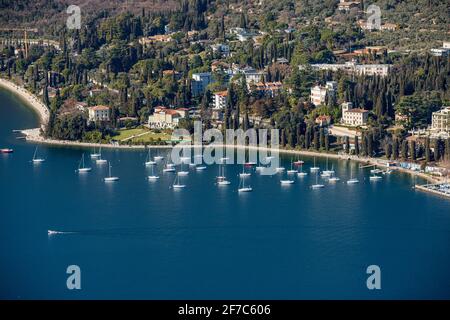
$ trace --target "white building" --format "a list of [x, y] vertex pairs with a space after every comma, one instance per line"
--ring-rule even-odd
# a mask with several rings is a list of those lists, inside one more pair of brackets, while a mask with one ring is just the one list
[[241, 42], [244, 42], [256, 36], [257, 34], [253, 32], [251, 32], [245, 29], [236, 27], [238, 28], [232, 28], [230, 29], [231, 33], [236, 35], [237, 39]]
[[432, 130], [440, 132], [441, 131], [446, 132], [450, 132], [450, 106], [449, 106], [437, 111], [432, 113], [432, 123], [431, 128]]
[[360, 5], [360, 1], [349, 1], [341, 0], [339, 4], [338, 5], [338, 10], [341, 11], [349, 11], [353, 8], [358, 8]]
[[441, 57], [444, 56], [448, 56], [450, 51], [450, 42], [446, 41], [444, 41], [442, 47], [440, 48], [435, 48], [430, 50], [430, 51], [433, 56], [437, 56]]
[[[391, 67], [391, 65], [387, 64], [358, 64], [354, 61], [344, 63], [342, 64], [314, 64], [310, 65], [312, 69], [319, 70], [327, 70], [335, 72], [339, 70], [343, 70], [345, 72], [352, 74], [358, 75], [375, 76], [379, 76], [384, 77], [388, 75]], [[304, 69], [306, 66], [299, 66], [300, 70]]]
[[107, 106], [102, 105], [99, 105], [88, 108], [89, 120], [91, 122], [106, 121], [110, 121], [110, 108]]
[[242, 72], [244, 75], [246, 79], [247, 84], [254, 83], [258, 83], [263, 81], [264, 79], [264, 73], [262, 72], [260, 72], [253, 68], [248, 67], [248, 68], [243, 69]]
[[327, 103], [326, 102], [327, 97], [334, 96], [336, 93], [337, 86], [337, 82], [333, 81], [328, 81], [325, 86], [321, 86], [317, 85], [311, 88], [310, 100], [313, 105], [317, 106], [323, 104]]
[[211, 48], [213, 52], [213, 53], [217, 53], [221, 55], [223, 57], [229, 57], [230, 55], [230, 49], [229, 45], [223, 44], [213, 44], [212, 46], [211, 44]]
[[208, 85], [212, 82], [212, 78], [211, 73], [207, 72], [205, 73], [196, 73], [192, 74], [191, 91], [193, 96], [197, 96], [203, 93]]
[[213, 107], [217, 109], [224, 109], [226, 106], [227, 101], [228, 91], [220, 91], [222, 92], [218, 92], [214, 93], [213, 100]]
[[179, 124], [179, 120], [186, 117], [187, 113], [185, 108], [177, 109], [169, 109], [165, 107], [156, 107], [153, 114], [149, 116], [148, 122], [149, 128], [166, 129], [173, 129]]
[[349, 126], [361, 126], [367, 124], [368, 117], [369, 111], [367, 110], [362, 109], [358, 108], [353, 108], [353, 104], [350, 102], [346, 102], [341, 105], [342, 107], [342, 123]]

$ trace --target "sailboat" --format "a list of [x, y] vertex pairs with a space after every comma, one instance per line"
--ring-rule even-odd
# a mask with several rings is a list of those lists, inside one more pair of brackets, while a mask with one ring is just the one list
[[163, 167], [163, 172], [175, 172], [175, 165], [171, 162], [170, 161], [170, 157], [168, 157], [168, 161], [167, 159], [164, 169]]
[[35, 163], [41, 163], [45, 161], [46, 160], [42, 158], [38, 158], [37, 156], [37, 152], [38, 148], [37, 145], [33, 156], [32, 162]]
[[297, 166], [304, 164], [304, 161], [300, 160], [300, 158], [298, 158], [295, 162], [294, 160], [294, 165]]
[[79, 167], [77, 171], [80, 173], [90, 172], [93, 169], [89, 167], [85, 167], [84, 154], [83, 152], [82, 157], [80, 161], [79, 166]]
[[334, 175], [334, 169], [330, 170], [328, 170], [328, 158], [327, 156], [326, 163], [326, 171], [325, 169], [322, 173], [322, 176], [328, 176], [328, 177], [332, 175], [333, 173]]
[[[219, 166], [219, 177], [217, 179], [217, 183], [219, 186], [230, 185], [230, 181], [227, 180], [225, 174], [225, 167], [223, 166]], [[221, 168], [223, 170], [220, 172]]]
[[297, 174], [298, 177], [303, 177], [307, 176], [308, 173], [303, 171], [303, 164], [300, 164], [300, 170]]
[[155, 161], [160, 161], [164, 160], [164, 157], [160, 155], [159, 156], [159, 151], [158, 151], [156, 156], [154, 158]]
[[245, 186], [245, 181], [246, 177], [245, 176], [240, 178], [240, 182], [238, 190], [239, 193], [246, 192], [251, 192], [253, 189], [249, 186]]
[[285, 171], [285, 168], [283, 167], [277, 167], [276, 170], [276, 172], [280, 173]]
[[107, 162], [107, 160], [103, 159], [102, 158], [101, 148], [100, 146], [99, 153], [99, 159], [96, 160], [96, 164], [101, 165], [106, 164]]
[[189, 171], [184, 171], [183, 168], [183, 161], [180, 165], [180, 171], [178, 171], [177, 175], [182, 176], [187, 176], [189, 173]]
[[281, 185], [290, 185], [294, 183], [294, 180], [290, 179], [281, 179], [280, 181]]
[[251, 175], [251, 173], [247, 172], [245, 172], [245, 165], [243, 165], [242, 168], [242, 173], [239, 174], [240, 177], [247, 177]]
[[151, 166], [156, 165], [156, 161], [151, 160], [151, 149], [149, 148], [147, 156], [145, 163], [146, 166]]
[[156, 166], [151, 166], [151, 175], [148, 176], [148, 180], [152, 181], [157, 180], [160, 178], [157, 174], [156, 176], [154, 172], [154, 167]]
[[374, 173], [372, 173], [372, 174], [369, 178], [370, 181], [377, 181], [382, 179], [382, 176], [377, 175]]
[[94, 147], [94, 152], [90, 154], [91, 159], [95, 159], [100, 157], [101, 155], [101, 153], [97, 153], [96, 154], [95, 149]]
[[219, 164], [219, 172], [217, 177], [216, 178], [218, 181], [222, 179], [223, 179], [227, 178], [221, 174], [223, 174], [222, 171], [223, 171], [222, 168], [223, 164]]
[[293, 167], [294, 163], [292, 158], [291, 161], [291, 169], [286, 172], [289, 174], [293, 174], [297, 173], [297, 170], [294, 170]]
[[109, 173], [108, 177], [105, 177], [104, 180], [106, 182], [111, 182], [118, 181], [119, 179], [118, 177], [112, 176], [111, 169], [112, 167], [110, 163], [109, 165]]
[[328, 180], [330, 182], [336, 182], [340, 181], [340, 178], [335, 176], [335, 173], [333, 172]]
[[318, 167], [316, 167], [316, 157], [314, 157], [314, 166], [310, 168], [311, 173], [312, 172], [316, 172], [320, 170], [320, 168]]
[[174, 181], [173, 186], [174, 189], [181, 189], [186, 187], [186, 185], [180, 183], [180, 176], [181, 175], [177, 174]]
[[359, 183], [359, 180], [357, 178], [353, 178], [353, 172], [351, 171], [350, 181], [349, 179], [347, 182], [347, 184], [355, 184]]
[[318, 172], [316, 172], [316, 183], [311, 186], [312, 189], [315, 189], [324, 188], [324, 185], [323, 184], [319, 184], [318, 181]]

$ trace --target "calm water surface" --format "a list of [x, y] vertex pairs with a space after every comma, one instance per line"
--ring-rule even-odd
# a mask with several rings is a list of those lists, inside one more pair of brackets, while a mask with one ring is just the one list
[[[350, 186], [342, 182], [316, 190], [309, 188], [316, 180], [311, 176], [296, 180], [295, 185], [280, 187], [280, 176], [263, 176], [253, 173], [249, 181], [255, 191], [247, 194], [237, 194], [239, 166], [227, 166], [227, 175], [232, 184], [227, 187], [217, 187], [213, 181], [219, 169], [215, 165], [200, 173], [192, 169], [185, 179], [186, 190], [170, 190], [174, 178], [173, 174], [159, 172], [161, 179], [155, 183], [146, 180], [149, 171], [143, 164], [146, 156], [144, 151], [103, 150], [103, 156], [113, 164], [113, 174], [121, 178], [117, 183], [105, 184], [102, 179], [107, 173], [106, 167], [97, 167], [87, 156], [87, 164], [93, 167], [92, 173], [81, 175], [74, 173], [82, 153], [89, 154], [92, 150], [79, 148], [39, 146], [39, 154], [48, 161], [40, 165], [30, 163], [36, 145], [17, 140], [11, 130], [36, 127], [38, 118], [18, 99], [4, 90], [0, 90], [0, 147], [14, 147], [14, 154], [0, 156], [0, 298], [41, 299], [108, 298], [147, 299], [381, 299], [450, 298], [450, 201], [431, 195], [411, 190], [412, 178], [405, 174], [395, 173], [378, 182], [368, 181], [369, 169], [358, 170], [358, 163], [330, 160], [340, 178], [345, 182], [352, 170], [362, 183]], [[366, 267], [373, 264], [380, 265], [382, 274], [382, 290], [369, 291], [366, 286]], [[73, 264], [80, 266], [82, 275], [82, 290], [69, 291], [66, 286], [66, 267]], [[48, 236], [48, 229], [74, 233]], [[282, 159], [284, 167], [290, 168], [290, 155]], [[305, 158], [305, 170], [312, 166], [312, 159]], [[325, 160], [318, 160], [318, 166], [325, 167]]]

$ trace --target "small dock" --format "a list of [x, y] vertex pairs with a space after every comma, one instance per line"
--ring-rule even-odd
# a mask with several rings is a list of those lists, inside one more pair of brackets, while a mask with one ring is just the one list
[[424, 185], [415, 185], [415, 189], [431, 193], [450, 199], [450, 183], [445, 183], [428, 184]]
[[360, 165], [359, 168], [361, 169], [365, 168], [374, 167], [378, 165], [376, 164], [369, 164], [365, 165]]

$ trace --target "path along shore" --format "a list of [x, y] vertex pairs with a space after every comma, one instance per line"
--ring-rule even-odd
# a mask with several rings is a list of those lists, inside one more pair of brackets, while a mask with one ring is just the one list
[[[27, 141], [59, 146], [69, 146], [95, 148], [110, 148], [119, 149], [138, 150], [148, 148], [164, 148], [171, 149], [172, 145], [152, 145], [148, 146], [140, 145], [120, 145], [110, 144], [92, 143], [73, 141], [49, 139], [42, 137], [40, 128], [21, 130]], [[234, 145], [218, 144], [214, 147], [232, 148], [236, 148], [240, 149], [245, 148], [256, 150], [271, 152], [279, 151], [284, 154], [301, 155], [313, 157], [328, 157], [333, 159], [346, 160], [350, 160], [382, 167], [386, 167], [386, 160], [374, 158], [367, 158], [344, 154], [335, 154], [318, 152], [301, 150], [289, 150], [285, 149], [273, 150], [267, 147]], [[45, 105], [35, 96], [27, 90], [6, 79], [0, 78], [0, 85], [16, 94], [38, 113], [42, 127], [46, 125], [49, 119], [49, 112]], [[436, 183], [443, 182], [438, 177], [434, 177], [426, 174], [398, 167], [394, 169], [420, 177], [432, 183]], [[192, 144], [190, 147], [201, 147]]]

